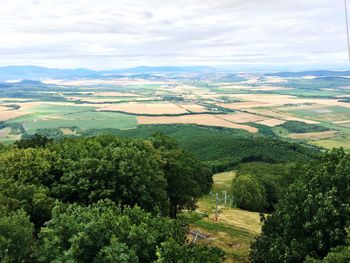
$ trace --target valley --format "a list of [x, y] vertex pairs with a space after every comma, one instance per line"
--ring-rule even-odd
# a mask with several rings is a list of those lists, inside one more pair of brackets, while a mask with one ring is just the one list
[[[93, 130], [124, 130], [135, 129], [140, 126], [161, 124], [172, 125], [195, 125], [221, 128], [238, 129], [251, 134], [262, 134], [268, 130], [271, 136], [317, 146], [329, 149], [344, 143], [346, 150], [350, 149], [347, 142], [350, 135], [350, 104], [348, 100], [350, 96], [350, 80], [342, 77], [314, 76], [309, 75], [284, 77], [267, 75], [214, 73], [173, 73], [149, 74], [140, 75], [122, 75], [117, 78], [109, 77], [93, 79], [88, 78], [62, 80], [45, 79], [38, 81], [7, 82], [0, 85], [0, 99], [1, 143], [11, 143], [16, 139], [37, 133], [51, 137], [70, 136], [89, 133]], [[310, 129], [295, 133], [283, 127], [291, 122], [295, 125], [309, 124]], [[322, 132], [313, 131], [312, 125], [323, 127]]]

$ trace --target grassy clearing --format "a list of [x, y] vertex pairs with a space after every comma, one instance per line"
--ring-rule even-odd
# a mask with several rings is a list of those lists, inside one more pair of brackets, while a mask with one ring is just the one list
[[[225, 262], [246, 262], [249, 252], [250, 244], [260, 232], [261, 227], [260, 218], [258, 213], [250, 212], [234, 208], [219, 206], [219, 221], [217, 224], [213, 219], [213, 213], [215, 206], [215, 201], [211, 194], [198, 201], [198, 211], [191, 213], [183, 213], [182, 217], [186, 219], [190, 224], [191, 229], [197, 230], [210, 236], [209, 238], [204, 240], [199, 240], [198, 242], [206, 244], [218, 246], [224, 250], [226, 254]], [[231, 187], [232, 181], [237, 174], [233, 171], [216, 174], [214, 177], [214, 183], [212, 193], [218, 192], [222, 195], [222, 191], [229, 191]]]

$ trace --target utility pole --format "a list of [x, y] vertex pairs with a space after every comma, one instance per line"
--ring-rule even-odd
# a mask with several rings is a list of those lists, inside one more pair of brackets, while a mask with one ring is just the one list
[[345, 8], [345, 14], [346, 24], [347, 42], [348, 48], [349, 62], [350, 64], [350, 43], [349, 28], [348, 15], [347, 4], [347, 0], [344, 0]]
[[227, 200], [227, 190], [225, 190], [224, 193], [224, 204], [226, 208]]
[[215, 222], [218, 222], [218, 204], [219, 200], [218, 193], [216, 193], [216, 201], [215, 216]]

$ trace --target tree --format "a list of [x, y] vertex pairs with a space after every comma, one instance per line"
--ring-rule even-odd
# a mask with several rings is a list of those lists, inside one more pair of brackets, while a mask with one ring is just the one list
[[87, 205], [106, 198], [110, 199], [114, 202], [132, 206], [136, 204], [148, 211], [167, 213], [169, 204], [166, 190], [167, 185], [162, 168], [159, 154], [149, 141], [141, 140], [128, 140], [106, 135], [93, 138], [66, 139], [61, 142], [50, 145], [50, 149], [58, 154], [61, 160], [61, 174], [52, 185], [51, 193], [55, 197], [65, 202], [76, 202]]
[[29, 220], [29, 218], [24, 211], [19, 211], [8, 213], [0, 212], [0, 256], [1, 262], [8, 263], [29, 262], [32, 256], [34, 246], [33, 225]]
[[44, 147], [49, 143], [53, 141], [53, 140], [41, 135], [36, 134], [34, 135], [29, 137], [25, 139], [21, 139], [21, 140], [15, 142], [14, 145], [15, 145], [19, 148], [31, 148]]
[[47, 149], [40, 148], [36, 149], [31, 148], [25, 149], [21, 149], [13, 148], [1, 153], [0, 154], [0, 177], [14, 180], [21, 183], [26, 183], [38, 185], [43, 185], [50, 186], [54, 179], [54, 173], [56, 166], [58, 162], [56, 154]]
[[224, 255], [223, 251], [218, 248], [214, 247], [195, 245], [180, 244], [171, 239], [169, 241], [163, 242], [157, 251], [158, 258], [157, 263], [203, 263], [201, 262], [219, 263], [223, 261]]
[[138, 207], [131, 208], [118, 206], [110, 201], [99, 201], [98, 203], [85, 207], [76, 204], [70, 205], [65, 205], [58, 202], [53, 210], [52, 218], [41, 231], [39, 235], [37, 258], [38, 262], [50, 262], [54, 261], [65, 262], [153, 262], [157, 258], [156, 253], [157, 247], [164, 242], [171, 239], [180, 244], [185, 244], [186, 238], [186, 233], [184, 228], [176, 221], [158, 216], [155, 217], [150, 214], [143, 211]]
[[264, 207], [266, 206], [266, 196], [265, 189], [261, 183], [255, 177], [248, 175], [241, 175], [234, 179], [232, 185], [232, 192], [233, 198], [235, 203], [239, 208], [251, 211], [256, 211], [260, 212], [264, 211]]
[[350, 156], [341, 149], [337, 149], [325, 154], [321, 163], [319, 163], [300, 170], [296, 176], [296, 180], [286, 191], [280, 200], [274, 213], [267, 217], [262, 229], [262, 233], [251, 246], [251, 260], [254, 262], [303, 262], [308, 256], [317, 260], [324, 258], [329, 253], [331, 249], [346, 244], [347, 236], [347, 228], [350, 222], [350, 198], [349, 194], [350, 186]]
[[336, 248], [332, 248], [330, 252], [328, 253], [326, 257], [321, 260], [317, 260], [313, 258], [307, 258], [306, 263], [335, 263], [333, 262], [342, 263], [346, 263], [350, 262], [350, 241], [349, 228], [348, 230], [348, 235], [346, 243], [346, 245], [337, 247]]
[[22, 183], [9, 179], [5, 179], [0, 177], [0, 211], [7, 211], [8, 213], [20, 210], [24, 210], [30, 217], [30, 221], [33, 222], [37, 230], [44, 225], [44, 223], [50, 219], [51, 215], [51, 210], [53, 206], [54, 202], [53, 198], [49, 197], [49, 190], [43, 186], [39, 186], [31, 184], [26, 183]]
[[171, 210], [169, 215], [173, 218], [176, 218], [178, 209], [185, 208], [193, 210], [198, 199], [210, 191], [213, 181], [212, 177], [213, 175], [211, 170], [195, 158], [178, 147], [176, 143], [170, 138], [162, 134], [155, 134], [151, 139], [155, 147], [161, 152], [163, 163], [163, 168], [167, 182], [167, 193], [169, 197]]

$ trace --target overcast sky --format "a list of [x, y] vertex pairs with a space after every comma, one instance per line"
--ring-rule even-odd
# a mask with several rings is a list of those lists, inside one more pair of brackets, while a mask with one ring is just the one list
[[29, 64], [52, 67], [65, 68], [82, 67], [96, 69], [121, 68], [144, 65], [154, 66], [175, 65], [196, 65], [225, 66], [241, 70], [248, 69], [259, 70], [270, 69], [283, 70], [288, 69], [347, 68], [346, 37], [343, 0], [97, 0], [11, 0], [1, 1], [0, 14], [0, 66]]

